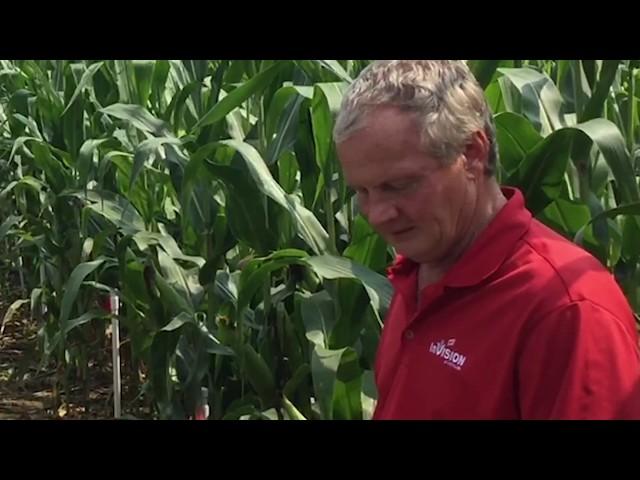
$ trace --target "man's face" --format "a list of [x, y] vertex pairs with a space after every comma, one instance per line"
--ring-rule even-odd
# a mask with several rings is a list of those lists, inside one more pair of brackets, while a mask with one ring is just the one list
[[475, 167], [469, 168], [465, 156], [461, 155], [449, 165], [445, 166], [425, 152], [421, 145], [419, 124], [413, 115], [392, 107], [379, 107], [367, 114], [364, 127], [336, 146], [347, 182], [356, 192], [361, 211], [375, 230], [400, 253], [419, 263], [431, 263], [445, 260], [471, 227], [477, 199], [477, 172]]

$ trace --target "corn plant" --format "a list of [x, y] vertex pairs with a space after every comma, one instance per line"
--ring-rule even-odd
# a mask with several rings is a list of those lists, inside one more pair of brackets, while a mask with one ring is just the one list
[[60, 369], [63, 391], [74, 372], [86, 379], [90, 344], [103, 342], [107, 316], [99, 307], [102, 294], [116, 290], [123, 300], [122, 321], [130, 341], [132, 364], [142, 363], [149, 375], [141, 389], [152, 397], [161, 418], [188, 418], [203, 384], [209, 387], [213, 418], [257, 417], [360, 418], [370, 416], [373, 398], [371, 371], [374, 349], [390, 291], [381, 272], [388, 261], [388, 250], [357, 214], [342, 181], [331, 140], [332, 116], [350, 72], [363, 67], [356, 62], [315, 61], [289, 62], [218, 61], [150, 62], [24, 62], [5, 62], [3, 115], [9, 120], [3, 138], [7, 146], [7, 165], [15, 179], [3, 186], [3, 206], [10, 215], [3, 223], [3, 236], [37, 276], [30, 278], [32, 310], [44, 312], [41, 321], [43, 363], [53, 357]]
[[[68, 393], [71, 379], [87, 380], [92, 362], [110, 362], [104, 352], [110, 315], [102, 306], [105, 295], [116, 292], [120, 296], [126, 368], [140, 378], [139, 395], [151, 402], [158, 418], [191, 418], [205, 386], [212, 419], [370, 419], [376, 397], [372, 371], [374, 356], [392, 289], [383, 275], [394, 254], [359, 214], [351, 192], [345, 186], [331, 137], [333, 119], [347, 84], [367, 65], [367, 61], [0, 61], [0, 255], [3, 271], [21, 272], [34, 321], [38, 323], [43, 366], [52, 362], [58, 369], [58, 401]], [[470, 66], [485, 89], [495, 114], [501, 161], [500, 180], [523, 189], [529, 208], [543, 221], [588, 249], [616, 274], [636, 311], [640, 308], [638, 260], [638, 158], [637, 63], [625, 61], [469, 61]]]
[[640, 191], [638, 187], [639, 121], [637, 102], [638, 61], [527, 61], [516, 67], [508, 62], [478, 62], [473, 66], [484, 75], [487, 93], [494, 111], [500, 150], [502, 182], [520, 187], [525, 194], [528, 207], [544, 222], [591, 252], [615, 274], [635, 311], [640, 311], [640, 273], [637, 268], [640, 251]]

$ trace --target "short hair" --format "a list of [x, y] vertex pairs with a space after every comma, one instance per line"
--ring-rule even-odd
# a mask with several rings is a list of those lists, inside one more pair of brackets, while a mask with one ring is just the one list
[[420, 122], [422, 144], [426, 151], [446, 164], [452, 161], [463, 151], [473, 132], [481, 129], [485, 131], [490, 143], [487, 174], [494, 175], [498, 158], [495, 123], [482, 89], [464, 61], [438, 60], [386, 60], [374, 62], [366, 67], [346, 91], [335, 124], [333, 135], [337, 143], [345, 140], [363, 126], [366, 114], [378, 106], [393, 106], [416, 114]]

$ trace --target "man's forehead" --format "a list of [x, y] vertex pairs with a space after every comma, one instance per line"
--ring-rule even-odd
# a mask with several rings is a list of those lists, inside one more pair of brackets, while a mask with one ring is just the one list
[[420, 124], [416, 112], [405, 110], [397, 106], [389, 105], [379, 105], [368, 110], [363, 114], [361, 131], [369, 131], [376, 136], [382, 133], [392, 134], [394, 138], [403, 138], [407, 137], [412, 139], [420, 137]]
[[391, 161], [383, 164], [368, 163], [364, 162], [346, 167], [344, 171], [347, 183], [353, 187], [364, 186], [377, 186], [386, 183], [414, 178], [427, 171], [426, 167], [416, 162]]

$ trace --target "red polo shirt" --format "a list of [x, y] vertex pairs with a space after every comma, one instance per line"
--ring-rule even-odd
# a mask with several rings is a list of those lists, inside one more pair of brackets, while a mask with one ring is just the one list
[[439, 282], [421, 290], [421, 307], [417, 308], [417, 264], [400, 256], [388, 273], [395, 290], [382, 334], [375, 365], [378, 398], [374, 419], [581, 419], [640, 418], [640, 355], [634, 318], [626, 299], [609, 272], [591, 255], [534, 219], [525, 208], [522, 195], [517, 189], [503, 188], [508, 202], [462, 257]]

